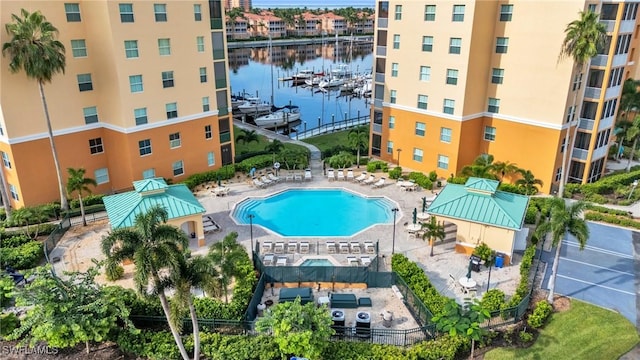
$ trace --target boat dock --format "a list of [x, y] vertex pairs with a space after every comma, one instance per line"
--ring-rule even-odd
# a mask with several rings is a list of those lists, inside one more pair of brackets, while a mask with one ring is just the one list
[[[273, 39], [271, 40], [272, 46], [302, 45], [309, 44], [323, 44], [330, 40], [333, 41], [333, 36], [320, 37], [306, 38]], [[269, 47], [269, 42], [268, 38], [263, 40], [234, 41], [227, 43], [227, 48], [230, 49], [246, 48], [265, 47]], [[353, 40], [351, 39], [351, 35], [339, 35], [338, 37], [339, 41], [346, 42], [352, 41], [359, 43], [373, 43], [373, 35], [353, 35]]]

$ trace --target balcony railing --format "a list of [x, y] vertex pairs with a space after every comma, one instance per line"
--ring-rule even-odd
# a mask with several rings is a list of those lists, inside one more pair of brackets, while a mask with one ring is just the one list
[[588, 119], [584, 118], [581, 118], [578, 127], [580, 129], [592, 131], [593, 129], [595, 121], [595, 120]]
[[595, 99], [599, 99], [601, 94], [601, 88], [593, 87], [586, 87], [585, 92], [585, 97], [588, 98]]
[[375, 76], [375, 81], [380, 83], [384, 83], [385, 79], [385, 74], [383, 73], [376, 73]]
[[596, 56], [592, 58], [591, 63], [592, 66], [606, 66], [608, 59], [608, 55], [596, 55]]
[[378, 27], [381, 28], [387, 28], [388, 26], [388, 18], [379, 18], [378, 21]]
[[583, 149], [575, 148], [573, 150], [573, 159], [585, 160], [587, 159], [588, 151]]
[[386, 46], [377, 46], [376, 49], [376, 55], [379, 56], [386, 56]]

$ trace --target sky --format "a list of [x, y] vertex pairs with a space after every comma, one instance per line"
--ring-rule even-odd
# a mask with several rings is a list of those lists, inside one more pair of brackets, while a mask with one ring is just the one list
[[322, 8], [320, 9], [329, 8], [339, 8], [351, 6], [357, 8], [375, 8], [375, 0], [300, 0], [296, 1], [288, 0], [252, 0], [252, 7], [257, 8], [301, 8], [306, 7], [310, 9]]

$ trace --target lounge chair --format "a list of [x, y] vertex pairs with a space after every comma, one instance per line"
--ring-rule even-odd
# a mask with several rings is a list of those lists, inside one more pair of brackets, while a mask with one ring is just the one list
[[276, 264], [276, 266], [286, 266], [288, 261], [288, 258], [286, 257], [278, 257]]
[[263, 242], [261, 247], [263, 252], [266, 253], [271, 252], [273, 249], [273, 243], [271, 242]]
[[374, 183], [376, 180], [375, 176], [374, 175], [370, 175], [368, 179], [363, 181], [362, 184], [366, 185], [370, 185]]
[[365, 242], [364, 245], [365, 252], [368, 254], [374, 254], [375, 252], [375, 247], [374, 243], [370, 242]]
[[384, 186], [385, 184], [385, 178], [383, 177], [381, 177], [378, 181], [373, 184], [372, 183], [372, 188], [379, 188]]
[[353, 181], [354, 179], [354, 177], [353, 170], [349, 170], [347, 171], [346, 180], [349, 181]]
[[287, 247], [287, 253], [292, 253], [292, 254], [297, 252], [298, 248], [298, 246], [297, 242], [288, 242]]
[[286, 174], [285, 177], [285, 181], [293, 181], [294, 179], [294, 175], [292, 174]]
[[275, 174], [270, 173], [269, 172], [268, 177], [272, 182], [279, 182], [281, 180], [280, 177], [273, 175]]
[[354, 256], [347, 256], [347, 262], [349, 266], [358, 266], [359, 264], [358, 259]]
[[263, 264], [266, 266], [274, 265], [273, 264], [275, 256], [274, 254], [265, 254], [263, 258]]
[[298, 173], [294, 174], [294, 181], [302, 181], [302, 175]]
[[267, 186], [271, 185], [273, 182], [266, 177], [268, 176], [263, 175], [262, 177], [261, 175], [260, 181], [262, 182]]
[[340, 242], [339, 245], [339, 249], [341, 254], [349, 254], [349, 246], [347, 242]]
[[337, 180], [339, 181], [343, 181], [345, 180], [345, 176], [344, 171], [345, 170], [342, 169], [338, 170], [337, 175]]
[[335, 242], [326, 242], [327, 252], [331, 254], [335, 254], [336, 252], [336, 246]]
[[371, 263], [371, 258], [368, 256], [361, 256], [360, 259], [361, 264], [364, 266], [369, 266]]
[[359, 242], [351, 242], [350, 245], [350, 252], [353, 253], [357, 253], [357, 254], [361, 253], [361, 247]]
[[263, 182], [256, 178], [255, 177], [252, 181], [254, 186], [258, 187], [259, 188], [263, 188], [267, 185], [263, 183]]
[[277, 242], [275, 243], [274, 252], [277, 254], [282, 254], [286, 251], [285, 250], [284, 242]]
[[312, 180], [312, 174], [310, 169], [306, 169], [304, 173], [304, 179], [305, 181], [309, 181]]
[[299, 250], [301, 254], [308, 254], [310, 249], [310, 246], [309, 242], [305, 241], [304, 241], [300, 243], [300, 245]]
[[354, 179], [354, 181], [359, 182], [361, 182], [365, 180], [368, 176], [367, 172], [364, 172], [359, 175], [359, 176]]
[[331, 181], [335, 180], [335, 174], [333, 169], [329, 169], [327, 172], [327, 177], [329, 181]]

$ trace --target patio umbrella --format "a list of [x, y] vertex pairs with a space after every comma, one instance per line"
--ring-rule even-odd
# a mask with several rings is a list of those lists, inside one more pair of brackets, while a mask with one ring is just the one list
[[470, 260], [468, 266], [468, 271], [466, 276], [468, 280], [469, 279], [471, 278], [472, 267], [472, 263]]
[[422, 200], [422, 212], [425, 213], [426, 211], [426, 197], [423, 197]]
[[413, 224], [416, 224], [417, 222], [417, 208], [414, 208], [413, 213]]

